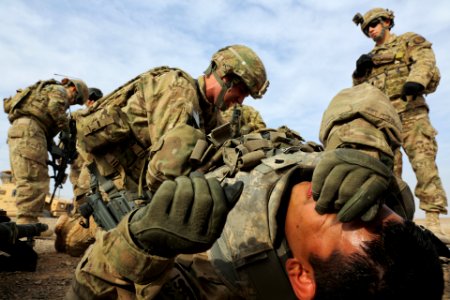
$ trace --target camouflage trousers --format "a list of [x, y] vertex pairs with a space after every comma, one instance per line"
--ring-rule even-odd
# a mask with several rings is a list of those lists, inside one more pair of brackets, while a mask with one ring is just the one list
[[[403, 129], [402, 134], [403, 144], [403, 148], [408, 157], [417, 179], [417, 183], [415, 189], [415, 195], [420, 201], [420, 209], [425, 211], [436, 212], [443, 214], [447, 214], [447, 198], [438, 171], [436, 163], [437, 145], [436, 138], [437, 132], [432, 126], [429, 117], [427, 107], [420, 107], [413, 110], [403, 112], [399, 114], [402, 122]], [[399, 148], [395, 154], [394, 163], [394, 171], [396, 175], [400, 177], [402, 172], [402, 154]]]
[[15, 120], [9, 129], [8, 134], [8, 142], [9, 148], [11, 169], [16, 183], [16, 203], [18, 211], [17, 217], [37, 217], [41, 215], [45, 202], [45, 198], [49, 190], [49, 181], [47, 161], [48, 156], [47, 151], [47, 139], [44, 131], [38, 122], [29, 118], [23, 117]]

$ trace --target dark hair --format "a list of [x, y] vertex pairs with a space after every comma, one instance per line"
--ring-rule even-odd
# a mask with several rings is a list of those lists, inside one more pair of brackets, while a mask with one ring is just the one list
[[97, 88], [93, 87], [91, 87], [87, 90], [89, 90], [89, 95], [88, 99], [94, 101], [95, 101], [103, 97], [103, 94], [101, 90]]
[[401, 223], [391, 221], [380, 227], [375, 239], [364, 243], [363, 253], [356, 253], [348, 256], [336, 251], [331, 256], [324, 260], [314, 255], [309, 258], [310, 263], [313, 267], [316, 284], [316, 292], [315, 299], [319, 300], [328, 299], [366, 299], [370, 300], [379, 299], [387, 300], [402, 299], [441, 299], [444, 287], [443, 274], [433, 234], [410, 221], [405, 221]]

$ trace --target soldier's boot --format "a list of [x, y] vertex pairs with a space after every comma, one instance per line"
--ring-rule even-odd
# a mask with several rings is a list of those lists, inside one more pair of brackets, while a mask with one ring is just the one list
[[55, 232], [56, 236], [55, 245], [55, 249], [59, 252], [67, 253], [72, 256], [77, 257], [81, 256], [85, 251], [95, 240], [95, 235], [96, 227], [95, 223], [91, 220], [89, 228], [85, 228], [81, 226], [80, 222], [82, 219], [82, 215], [76, 214], [73, 216], [69, 216], [66, 214], [59, 217], [55, 226]]
[[[37, 217], [19, 216], [16, 221], [16, 224], [31, 224], [40, 223], [39, 219]], [[48, 228], [48, 229], [42, 232], [41, 233], [38, 237], [37, 235], [36, 238], [49, 238], [53, 236], [53, 230], [50, 228]]]
[[439, 217], [439, 213], [437, 212], [428, 212], [427, 210], [426, 214], [425, 223], [425, 227], [431, 231], [443, 242], [448, 245], [450, 245], [450, 236], [442, 230]]

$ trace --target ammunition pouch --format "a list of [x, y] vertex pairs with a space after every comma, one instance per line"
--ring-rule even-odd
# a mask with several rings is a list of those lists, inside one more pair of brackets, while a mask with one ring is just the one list
[[110, 147], [118, 143], [122, 142], [130, 136], [130, 128], [126, 116], [118, 106], [107, 106], [77, 120], [78, 141], [83, 150], [94, 153], [100, 151], [106, 147]]

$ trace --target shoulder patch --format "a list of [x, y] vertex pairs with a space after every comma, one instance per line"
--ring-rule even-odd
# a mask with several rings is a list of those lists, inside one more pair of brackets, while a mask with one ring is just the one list
[[426, 41], [425, 38], [419, 35], [418, 34], [415, 38], [414, 36], [413, 42], [416, 44], [420, 44]]

